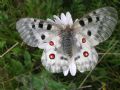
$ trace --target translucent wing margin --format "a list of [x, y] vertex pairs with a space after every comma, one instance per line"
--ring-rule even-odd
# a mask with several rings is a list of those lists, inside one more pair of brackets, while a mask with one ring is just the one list
[[81, 34], [85, 35], [87, 38], [88, 36], [88, 38], [93, 46], [97, 45], [101, 42], [102, 42], [110, 37], [117, 23], [118, 15], [117, 17], [117, 12], [114, 8], [110, 7], [103, 7], [105, 8], [101, 8], [94, 11], [88, 14], [79, 20], [76, 20], [76, 21], [73, 26], [74, 29]]

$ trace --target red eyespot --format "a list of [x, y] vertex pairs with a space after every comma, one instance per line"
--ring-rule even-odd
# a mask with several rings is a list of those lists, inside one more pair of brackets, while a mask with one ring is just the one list
[[50, 40], [49, 45], [53, 46], [55, 44], [53, 43], [55, 42], [51, 41]]
[[55, 58], [55, 54], [50, 54], [49, 57], [50, 59], [54, 59]]
[[88, 57], [89, 55], [90, 54], [86, 51], [83, 52], [84, 57]]
[[86, 38], [82, 38], [82, 43], [85, 43], [86, 42]]

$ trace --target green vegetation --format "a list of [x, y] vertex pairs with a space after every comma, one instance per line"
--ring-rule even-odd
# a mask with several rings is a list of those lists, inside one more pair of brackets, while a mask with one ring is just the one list
[[[0, 61], [0, 90], [81, 90], [86, 86], [89, 86], [82, 90], [119, 90], [120, 90], [120, 22], [118, 19], [118, 24], [115, 30], [112, 35], [108, 40], [101, 44], [96, 47], [97, 51], [102, 54], [99, 55], [100, 62], [92, 73], [86, 72], [82, 74], [78, 72], [76, 76], [74, 77], [70, 76], [64, 77], [62, 73], [58, 74], [52, 74], [46, 71], [44, 67], [41, 64], [40, 58], [42, 53], [42, 50], [35, 48], [30, 47], [23, 43], [15, 27], [16, 21], [24, 17], [31, 17], [44, 19], [52, 17], [55, 14], [59, 14], [62, 12], [70, 11], [74, 19], [82, 17], [85, 14], [91, 11], [101, 7], [107, 6], [111, 6], [117, 9], [119, 15], [118, 15], [120, 18], [120, 1], [118, 0], [0, 0], [0, 56], [1, 54]], [[89, 77], [87, 77], [84, 83], [83, 81], [89, 73]], [[7, 51], [9, 52], [2, 55], [2, 54]], [[82, 88], [80, 87], [82, 82], [83, 82]], [[11, 48], [14, 44], [15, 47]]]

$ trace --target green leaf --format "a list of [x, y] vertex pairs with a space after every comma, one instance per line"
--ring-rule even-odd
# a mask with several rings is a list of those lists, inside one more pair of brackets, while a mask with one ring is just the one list
[[32, 66], [31, 57], [30, 53], [27, 51], [25, 51], [24, 54], [24, 61], [26, 69], [31, 69]]
[[36, 90], [43, 90], [44, 88], [44, 83], [43, 79], [39, 78], [40, 77], [33, 76], [33, 85]]
[[7, 41], [0, 41], [0, 48], [3, 48], [5, 46], [6, 42]]
[[21, 53], [22, 49], [20, 47], [16, 47], [12, 49], [12, 50], [15, 55], [19, 55], [17, 54]]
[[24, 69], [23, 65], [18, 61], [13, 59], [12, 59], [10, 63], [11, 64], [6, 65], [6, 68], [10, 74], [15, 75], [20, 75], [18, 74], [23, 73]]

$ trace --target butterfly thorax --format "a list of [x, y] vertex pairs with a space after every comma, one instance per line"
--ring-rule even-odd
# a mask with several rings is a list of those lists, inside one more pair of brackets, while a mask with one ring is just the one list
[[73, 48], [74, 41], [73, 37], [74, 35], [73, 30], [67, 27], [66, 29], [61, 31], [61, 43], [64, 55], [66, 55], [71, 58], [73, 55], [72, 46]]

